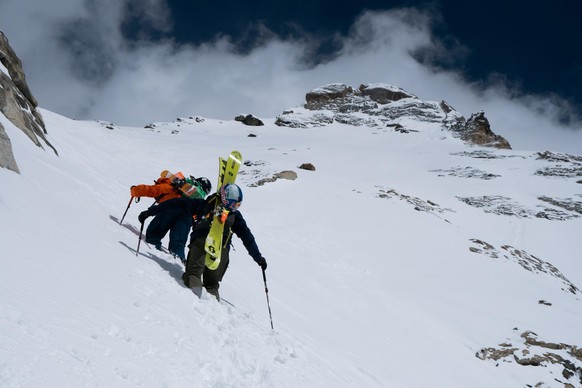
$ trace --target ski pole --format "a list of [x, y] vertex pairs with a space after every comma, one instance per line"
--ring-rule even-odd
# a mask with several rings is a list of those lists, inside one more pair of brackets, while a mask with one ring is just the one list
[[131, 197], [128, 204], [126, 209], [120, 221], [119, 222], [120, 226], [121, 225], [131, 205], [132, 201], [134, 198], [132, 195]]
[[265, 288], [266, 298], [267, 302], [270, 319], [271, 326], [272, 330], [274, 330], [272, 316], [271, 310], [268, 293], [268, 289], [267, 285], [265, 269], [263, 267], [262, 272]]
[[139, 250], [142, 238], [143, 231], [145, 222], [142, 222], [141, 224], [139, 238], [136, 252], [136, 256], [140, 255], [139, 254]]

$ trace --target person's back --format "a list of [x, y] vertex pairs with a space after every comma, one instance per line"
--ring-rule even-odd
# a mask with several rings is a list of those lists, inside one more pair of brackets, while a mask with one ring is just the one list
[[[153, 218], [146, 230], [145, 241], [150, 244], [153, 244], [157, 249], [161, 250], [161, 241], [169, 231], [169, 238], [168, 249], [171, 254], [179, 258], [182, 262], [186, 262], [185, 248], [192, 223], [191, 215], [180, 209], [173, 209], [170, 211], [161, 213]], [[182, 180], [173, 184], [169, 178], [159, 178], [154, 185], [142, 185], [132, 186], [131, 191], [132, 196], [144, 196], [156, 198], [156, 203], [152, 206], [174, 199], [182, 197], [182, 192], [178, 189], [187, 179]], [[196, 186], [199, 198], [204, 198], [211, 189], [211, 185], [207, 178], [188, 179], [188, 184]]]
[[143, 184], [132, 186], [130, 190], [133, 197], [150, 197], [155, 199], [159, 203], [163, 202], [167, 200], [180, 197], [181, 195], [179, 191], [176, 187], [172, 185], [169, 178], [159, 178], [154, 185], [147, 185]]
[[211, 226], [212, 218], [208, 217], [202, 220], [195, 225], [191, 234], [188, 257], [185, 272], [182, 277], [184, 284], [200, 297], [203, 288], [220, 300], [219, 291], [219, 285], [228, 267], [229, 261], [230, 243], [233, 232], [241, 239], [246, 250], [253, 259], [264, 271], [267, 267], [266, 259], [262, 255], [256, 243], [255, 238], [242, 215], [238, 209], [242, 201], [242, 191], [237, 184], [228, 184], [221, 187], [218, 194], [213, 194], [214, 198], [210, 198], [206, 200], [211, 203], [215, 199], [216, 203], [210, 207], [220, 206], [228, 211], [225, 221], [221, 243], [223, 247], [218, 268], [211, 270], [205, 266], [206, 255], [205, 242]]

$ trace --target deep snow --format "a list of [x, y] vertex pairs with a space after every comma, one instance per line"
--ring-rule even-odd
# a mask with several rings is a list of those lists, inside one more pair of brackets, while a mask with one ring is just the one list
[[[247, 127], [238, 122], [187, 118], [149, 128], [107, 127], [104, 122], [72, 120], [42, 109], [49, 136], [60, 157], [36, 147], [4, 117], [0, 119], [11, 139], [21, 175], [0, 168], [0, 387], [408, 387], [520, 387], [544, 382], [545, 386], [563, 387], [562, 368], [557, 365], [543, 367], [521, 366], [514, 362], [482, 360], [475, 356], [479, 350], [506, 342], [524, 346], [519, 334], [530, 329], [542, 340], [581, 346], [582, 315], [580, 296], [567, 291], [558, 277], [527, 271], [516, 262], [469, 251], [476, 238], [498, 247], [508, 244], [554, 265], [573, 285], [582, 286], [581, 218], [563, 221], [501, 216], [462, 203], [457, 197], [504, 196], [533, 209], [540, 195], [581, 200], [582, 186], [572, 179], [535, 176], [534, 171], [549, 164], [534, 157], [535, 150], [491, 151], [496, 155], [512, 157], [493, 159], [470, 158], [456, 153], [474, 150], [434, 124], [414, 123], [419, 132], [404, 134], [385, 129], [340, 125], [306, 129], [279, 128], [268, 118], [264, 127]], [[268, 263], [267, 278], [275, 331], [271, 330], [261, 272], [237, 238], [220, 294], [235, 307], [206, 298], [199, 300], [181, 283], [182, 265], [143, 243], [136, 258], [137, 236], [112, 220], [122, 217], [132, 184], [152, 182], [164, 168], [216, 180], [219, 158], [234, 149], [240, 150], [246, 162], [238, 178], [246, 196], [241, 208]], [[452, 176], [433, 171], [468, 166], [501, 176], [490, 180]], [[260, 179], [283, 170], [294, 170], [299, 178], [248, 187]], [[137, 215], [152, 202], [146, 198], [132, 205], [124, 222], [138, 227]], [[418, 211], [404, 196], [438, 204], [429, 211]], [[299, 164], [314, 163], [316, 171], [300, 170]]]

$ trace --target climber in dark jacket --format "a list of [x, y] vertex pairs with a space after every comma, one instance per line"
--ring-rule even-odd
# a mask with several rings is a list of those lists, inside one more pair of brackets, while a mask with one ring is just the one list
[[[242, 200], [242, 192], [239, 186], [232, 184], [226, 184], [219, 191], [221, 195], [213, 194], [205, 200], [198, 199], [180, 198], [169, 200], [147, 211], [140, 214], [140, 220], [170, 209], [181, 209], [193, 217], [193, 230], [191, 234], [185, 273], [182, 277], [185, 285], [193, 291], [197, 296], [201, 295], [203, 286], [209, 294], [213, 295], [219, 300], [219, 284], [227, 269], [229, 262], [230, 241], [233, 233], [241, 239], [248, 253], [264, 271], [267, 267], [266, 259], [262, 256], [252, 233], [238, 209]], [[222, 201], [222, 206], [230, 211], [225, 221], [222, 243], [221, 259], [217, 269], [211, 270], [205, 266], [206, 253], [205, 248], [205, 241], [210, 229], [212, 218], [212, 213], [218, 201]]]

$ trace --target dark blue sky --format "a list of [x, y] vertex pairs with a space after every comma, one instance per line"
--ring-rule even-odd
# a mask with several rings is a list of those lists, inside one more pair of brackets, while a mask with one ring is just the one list
[[230, 35], [242, 54], [257, 44], [260, 30], [256, 27], [259, 22], [281, 38], [296, 38], [306, 34], [320, 39], [319, 49], [312, 58], [314, 63], [324, 61], [340, 48], [333, 37], [336, 32], [345, 36], [358, 15], [365, 10], [385, 10], [397, 7], [414, 7], [430, 11], [434, 16], [433, 33], [442, 43], [456, 53], [455, 58], [424, 58], [434, 66], [459, 70], [469, 81], [480, 82], [503, 79], [515, 90], [544, 95], [556, 94], [569, 101], [579, 115], [582, 111], [582, 24], [579, 19], [582, 14], [582, 3], [578, 0], [508, 0], [459, 0], [420, 1], [370, 0], [340, 2], [330, 0], [314, 1], [256, 1], [250, 2], [227, 0], [216, 2], [169, 0], [173, 22], [173, 30], [164, 32], [154, 31], [147, 25], [141, 25], [135, 20], [126, 20], [124, 31], [128, 37], [171, 38], [180, 43], [203, 43], [221, 35]]
[[138, 126], [196, 115], [223, 120], [250, 113], [263, 118], [273, 118], [288, 109], [303, 105], [306, 92], [325, 84], [339, 82], [356, 88], [363, 83], [384, 83], [401, 87], [427, 101], [445, 100], [465, 117], [484, 110], [494, 130], [520, 149], [551, 149], [580, 154], [582, 145], [582, 24], [577, 21], [582, 12], [582, 0], [435, 0], [267, 1], [119, 0], [59, 0], [60, 8], [45, 0], [0, 0], [0, 26], [24, 65], [29, 86], [42, 107], [71, 118], [108, 120], [120, 125]]

